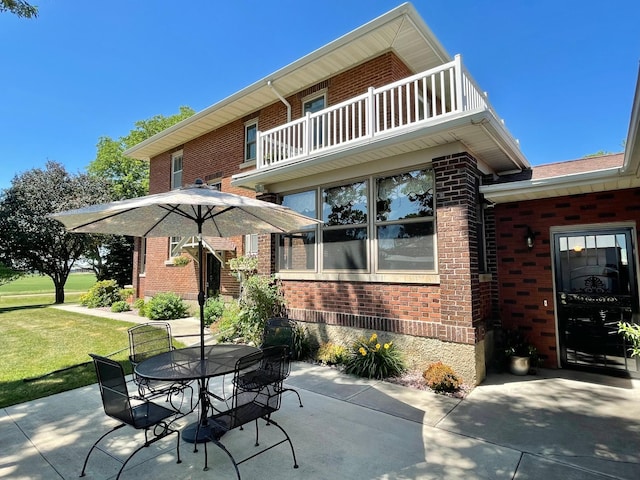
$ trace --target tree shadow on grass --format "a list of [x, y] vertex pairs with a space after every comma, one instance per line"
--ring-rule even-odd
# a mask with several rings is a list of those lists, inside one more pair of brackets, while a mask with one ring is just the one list
[[4, 307], [0, 307], [0, 314], [3, 313], [8, 312], [25, 310], [34, 309], [39, 309], [49, 307], [54, 304], [48, 303], [50, 304], [23, 305], [10, 306]]

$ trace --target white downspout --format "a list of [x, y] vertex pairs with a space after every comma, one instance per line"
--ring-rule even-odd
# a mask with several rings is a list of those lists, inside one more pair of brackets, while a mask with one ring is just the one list
[[279, 99], [286, 105], [287, 109], [287, 123], [291, 121], [291, 106], [288, 101], [284, 98], [282, 96], [275, 88], [272, 83], [270, 79], [269, 81], [268, 79], [267, 84], [274, 92]]

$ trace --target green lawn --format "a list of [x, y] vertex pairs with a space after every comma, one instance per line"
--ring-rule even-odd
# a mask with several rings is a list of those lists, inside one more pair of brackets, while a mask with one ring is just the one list
[[[0, 370], [0, 408], [16, 404], [87, 385], [97, 382], [88, 352], [105, 355], [119, 352], [113, 357], [122, 362], [127, 372], [131, 371], [128, 360], [128, 329], [132, 323], [63, 311], [52, 307], [53, 294], [0, 298], [0, 337], [2, 341], [2, 366]], [[81, 293], [67, 295], [69, 302], [77, 301]]]
[[[5, 295], [49, 293], [54, 293], [54, 284], [50, 277], [41, 275], [27, 275], [7, 284], [0, 286], [0, 296]], [[65, 285], [65, 292], [85, 292], [96, 283], [96, 276], [92, 273], [71, 273]]]
[[[50, 307], [53, 298], [37, 296], [23, 297], [20, 305], [9, 306], [5, 298], [0, 305], [0, 336], [3, 340], [2, 365], [0, 372], [0, 408], [90, 384], [97, 380], [88, 353], [108, 354], [121, 350], [115, 357], [119, 360], [127, 360], [128, 337], [127, 330], [130, 323], [71, 313]], [[57, 373], [49, 373], [69, 367], [74, 367]]]

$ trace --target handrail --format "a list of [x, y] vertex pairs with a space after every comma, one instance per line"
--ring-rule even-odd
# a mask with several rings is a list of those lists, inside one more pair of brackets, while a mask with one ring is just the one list
[[421, 123], [427, 124], [448, 116], [475, 110], [488, 110], [498, 118], [486, 97], [463, 66], [460, 54], [456, 56], [453, 61], [394, 82], [379, 88], [369, 88], [367, 92], [323, 109], [264, 132], [257, 132], [257, 169], [264, 169], [294, 161], [309, 155], [364, 142], [392, 131], [400, 131]]

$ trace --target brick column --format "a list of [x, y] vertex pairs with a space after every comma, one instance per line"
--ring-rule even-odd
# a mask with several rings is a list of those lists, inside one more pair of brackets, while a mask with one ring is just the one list
[[[258, 274], [267, 276], [276, 273], [276, 234], [265, 234], [258, 237]], [[275, 194], [266, 193], [257, 196], [257, 199], [276, 204], [278, 203], [277, 195]]]
[[441, 325], [440, 339], [459, 343], [474, 344], [476, 340], [474, 323], [480, 320], [480, 302], [476, 228], [477, 222], [478, 186], [478, 177], [475, 159], [465, 152], [435, 159], [433, 165], [436, 181], [436, 217], [440, 285]]

